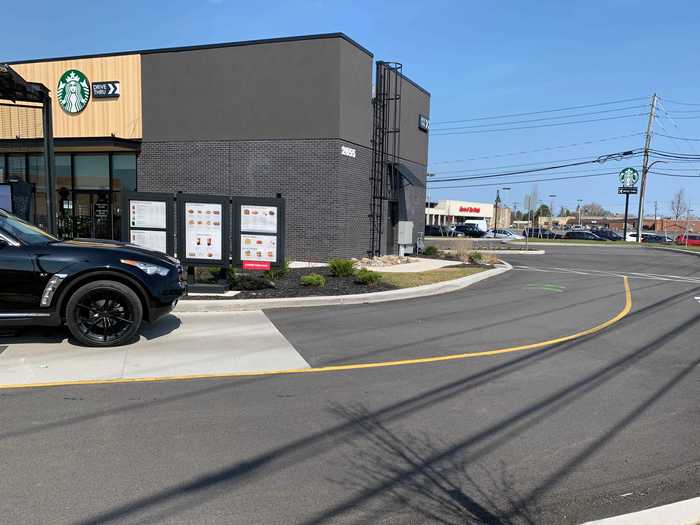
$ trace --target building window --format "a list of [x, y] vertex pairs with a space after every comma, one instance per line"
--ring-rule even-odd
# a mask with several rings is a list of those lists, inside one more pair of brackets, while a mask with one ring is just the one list
[[109, 190], [109, 158], [108, 154], [76, 154], [73, 159], [74, 165], [74, 189], [99, 190]]
[[124, 154], [112, 154], [112, 191], [136, 191], [136, 155], [131, 153]]
[[24, 154], [17, 155], [8, 155], [7, 160], [7, 175], [8, 180], [12, 178], [16, 178], [20, 180], [26, 180], [26, 175], [25, 171], [26, 167], [26, 158]]

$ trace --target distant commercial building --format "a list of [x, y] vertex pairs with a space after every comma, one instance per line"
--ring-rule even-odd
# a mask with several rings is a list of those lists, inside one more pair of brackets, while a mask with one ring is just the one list
[[[425, 221], [426, 225], [445, 225], [460, 224], [472, 221], [485, 221], [489, 228], [493, 228], [494, 224], [496, 211], [494, 204], [490, 203], [450, 200], [441, 200], [436, 202], [430, 202], [426, 203], [425, 214]], [[498, 221], [497, 228], [508, 228], [511, 224], [511, 210], [507, 207], [498, 206]]]
[[[374, 58], [371, 52], [341, 33], [185, 47], [122, 52], [15, 62], [9, 65], [27, 81], [42, 83], [52, 91], [56, 158], [57, 218], [60, 236], [120, 239], [121, 191], [201, 193], [271, 197], [281, 194], [286, 200], [287, 254], [291, 259], [317, 260], [364, 255], [369, 248], [371, 233], [381, 228], [381, 252], [395, 253], [398, 221], [412, 221], [414, 234], [423, 230], [430, 93], [402, 74], [394, 76], [400, 80], [400, 119], [391, 118], [391, 126], [378, 129], [373, 114], [373, 102], [382, 98], [373, 85]], [[0, 183], [23, 180], [33, 184], [35, 194], [32, 218], [38, 225], [46, 225], [46, 185], [42, 151], [41, 122], [29, 121], [16, 105], [4, 100], [0, 105]], [[373, 163], [372, 138], [387, 142], [392, 161], [386, 171], [383, 188], [371, 183], [378, 163]], [[390, 151], [396, 130], [401, 138], [399, 151]], [[381, 213], [376, 213], [376, 200], [381, 200]], [[372, 202], [378, 224], [372, 222]]]

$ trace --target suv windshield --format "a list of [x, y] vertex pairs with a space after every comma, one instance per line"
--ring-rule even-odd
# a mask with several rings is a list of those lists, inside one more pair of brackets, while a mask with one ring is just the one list
[[12, 215], [6, 213], [0, 212], [0, 232], [5, 233], [26, 244], [36, 244], [45, 243], [58, 240], [37, 227], [30, 224]]

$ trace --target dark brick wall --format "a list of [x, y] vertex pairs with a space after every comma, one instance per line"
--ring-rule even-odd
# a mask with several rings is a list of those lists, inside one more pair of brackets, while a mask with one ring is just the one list
[[[273, 196], [280, 192], [285, 198], [287, 205], [287, 256], [293, 260], [325, 261], [331, 257], [363, 256], [367, 249], [369, 230], [369, 179], [370, 153], [368, 149], [358, 147], [337, 139], [305, 140], [235, 141], [177, 142], [143, 142], [138, 164], [138, 191], [179, 191], [230, 195]], [[340, 155], [342, 144], [357, 148], [357, 158]]]

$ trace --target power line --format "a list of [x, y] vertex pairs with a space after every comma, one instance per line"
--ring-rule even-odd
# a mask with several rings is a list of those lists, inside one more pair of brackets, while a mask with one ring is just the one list
[[650, 171], [649, 173], [650, 173], [658, 175], [671, 177], [688, 178], [695, 178], [700, 179], [700, 174], [696, 175], [687, 175], [673, 174], [654, 171]]
[[617, 172], [607, 172], [609, 173], [592, 174], [573, 176], [558, 177], [541, 179], [535, 179], [516, 181], [503, 181], [496, 183], [491, 183], [467, 185], [449, 186], [444, 186], [432, 187], [431, 190], [446, 189], [453, 189], [477, 187], [499, 186], [503, 184], [524, 184], [542, 182], [566, 180], [588, 178], [613, 175], [617, 175]]
[[687, 102], [677, 101], [663, 97], [662, 100], [675, 104], [687, 106], [700, 106], [700, 103], [691, 103]]
[[538, 172], [555, 170], [563, 168], [580, 166], [597, 163], [601, 163], [610, 160], [620, 160], [638, 155], [641, 153], [637, 150], [632, 150], [629, 152], [604, 155], [592, 160], [583, 161], [531, 169], [491, 174], [484, 174], [465, 177], [457, 177], [442, 179], [435, 182], [445, 182], [489, 178], [534, 173]]
[[530, 166], [560, 162], [567, 162], [586, 159], [590, 159], [590, 155], [585, 156], [563, 159], [525, 163], [507, 165], [484, 167], [486, 168], [475, 168], [440, 171], [433, 172], [432, 175], [439, 175], [453, 173], [458, 173], [473, 172], [495, 170], [526, 166]]
[[550, 113], [595, 107], [624, 103], [640, 100], [645, 100], [649, 97], [637, 97], [635, 98], [625, 99], [601, 103], [584, 105], [573, 106], [562, 108], [510, 114], [494, 116], [479, 117], [475, 118], [446, 121], [433, 122], [432, 125], [449, 124], [454, 123], [501, 119], [503, 118], [518, 117], [532, 115]]
[[466, 126], [445, 128], [431, 128], [435, 131], [445, 131], [467, 129], [488, 127], [491, 126], [497, 126], [538, 122], [560, 119], [573, 118], [577, 117], [601, 114], [627, 110], [645, 108], [645, 105], [637, 105], [635, 106], [629, 106], [621, 108], [591, 112], [547, 117], [536, 119], [531, 119], [483, 124], [479, 124], [470, 126]]
[[498, 154], [493, 154], [462, 159], [458, 159], [438, 161], [431, 163], [431, 166], [446, 164], [466, 162], [477, 160], [482, 160], [530, 154], [582, 146], [633, 137], [642, 136], [642, 132], [628, 134], [589, 140], [577, 143], [573, 143], [564, 145], [551, 146], [543, 148]]
[[545, 124], [530, 126], [525, 126], [506, 128], [477, 130], [471, 131], [459, 131], [443, 133], [431, 133], [430, 135], [434, 137], [440, 136], [473, 134], [498, 132], [531, 129], [580, 124], [586, 123], [606, 121], [643, 116], [647, 116], [649, 113], [639, 113], [635, 114], [631, 114], [611, 117], [606, 117], [594, 119], [581, 120], [569, 122]]

